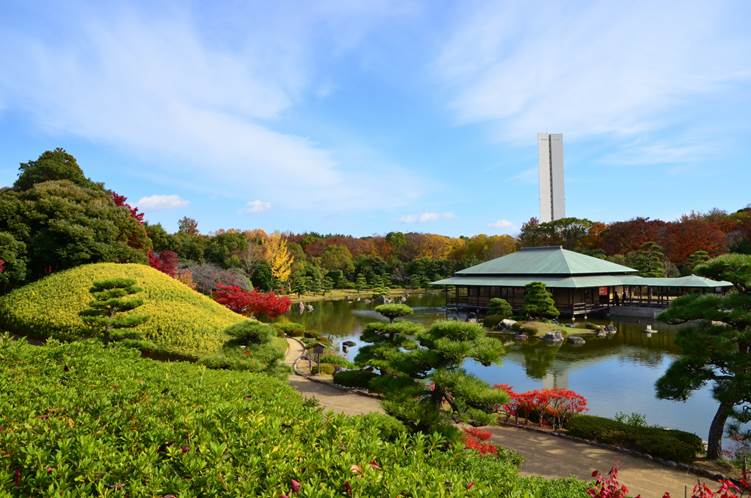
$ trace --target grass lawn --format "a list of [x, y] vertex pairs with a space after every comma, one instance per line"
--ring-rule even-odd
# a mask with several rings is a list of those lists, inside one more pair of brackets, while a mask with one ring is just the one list
[[562, 331], [566, 336], [577, 335], [581, 336], [588, 335], [592, 335], [595, 331], [582, 327], [572, 327], [560, 324], [556, 325], [556, 324], [539, 321], [522, 321], [518, 323], [524, 327], [535, 329], [535, 337], [543, 337], [547, 332]]

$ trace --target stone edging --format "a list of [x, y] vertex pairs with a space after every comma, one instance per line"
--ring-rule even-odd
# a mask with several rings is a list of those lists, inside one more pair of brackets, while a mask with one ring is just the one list
[[[321, 384], [326, 385], [341, 391], [351, 393], [357, 395], [378, 399], [382, 399], [382, 396], [359, 389], [346, 387], [321, 379], [317, 379], [310, 375], [306, 375], [298, 370], [297, 364], [301, 357], [298, 357], [295, 361], [292, 366], [294, 373], [299, 376], [304, 378], [309, 381]], [[297, 337], [288, 337], [299, 344], [305, 351], [305, 345]]]
[[717, 481], [722, 480], [730, 480], [735, 482], [735, 480], [722, 474], [713, 472], [703, 468], [692, 465], [659, 458], [645, 453], [630, 449], [573, 436], [563, 432], [555, 431], [549, 431], [532, 426], [526, 426], [515, 424], [508, 422], [499, 421], [496, 425], [511, 427], [554, 436], [622, 453], [652, 461], [668, 467], [675, 468], [689, 472], [699, 476]]

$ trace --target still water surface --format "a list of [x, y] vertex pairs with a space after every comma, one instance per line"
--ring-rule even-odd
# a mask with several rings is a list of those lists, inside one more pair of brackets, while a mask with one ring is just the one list
[[[619, 333], [607, 338], [586, 337], [587, 343], [582, 346], [550, 346], [537, 341], [526, 344], [510, 344], [501, 364], [486, 367], [469, 360], [465, 366], [468, 371], [492, 384], [503, 383], [510, 384], [517, 391], [556, 386], [572, 389], [587, 398], [591, 414], [612, 417], [618, 412], [635, 412], [645, 414], [649, 423], [693, 432], [705, 439], [716, 405], [708, 388], [695, 392], [685, 403], [656, 399], [654, 385], [678, 354], [674, 341], [677, 329], [664, 324], [645, 321], [615, 322]], [[368, 322], [383, 319], [372, 310], [376, 305], [363, 302], [330, 301], [313, 303], [314, 311], [300, 314], [295, 306], [290, 319], [304, 323], [308, 329], [327, 334], [340, 343], [346, 340], [353, 340], [357, 345], [349, 349], [347, 356], [353, 360], [359, 346], [359, 335]], [[445, 317], [443, 309], [443, 296], [438, 293], [409, 297], [407, 303], [415, 309], [415, 314], [408, 319], [427, 325]], [[648, 338], [643, 332], [647, 322], [660, 331]]]

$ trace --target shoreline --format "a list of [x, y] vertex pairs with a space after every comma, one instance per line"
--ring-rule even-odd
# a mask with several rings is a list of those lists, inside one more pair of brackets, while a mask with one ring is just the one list
[[[335, 289], [324, 295], [316, 294], [299, 296], [292, 294], [286, 294], [285, 296], [290, 298], [293, 305], [300, 303], [308, 303], [324, 301], [333, 301], [365, 299], [373, 299], [374, 293], [370, 290], [365, 290], [358, 292], [353, 289]], [[425, 289], [391, 288], [386, 297], [393, 297], [417, 295], [428, 294], [439, 292], [434, 290]]]

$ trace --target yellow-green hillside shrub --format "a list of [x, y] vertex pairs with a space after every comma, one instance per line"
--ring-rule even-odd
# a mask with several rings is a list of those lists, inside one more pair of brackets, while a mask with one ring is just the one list
[[135, 264], [99, 263], [86, 265], [55, 273], [12, 292], [0, 298], [0, 327], [15, 333], [40, 338], [52, 337], [64, 340], [78, 339], [85, 335], [87, 329], [78, 313], [91, 302], [90, 287], [96, 281], [117, 278], [135, 279], [142, 291], [139, 295], [146, 303], [137, 311], [148, 316], [149, 320], [135, 329], [146, 340], [155, 346], [156, 352], [173, 353], [187, 359], [219, 353], [229, 338], [225, 333], [225, 328], [248, 319], [233, 312], [163, 273], [144, 265]]

